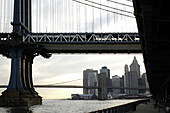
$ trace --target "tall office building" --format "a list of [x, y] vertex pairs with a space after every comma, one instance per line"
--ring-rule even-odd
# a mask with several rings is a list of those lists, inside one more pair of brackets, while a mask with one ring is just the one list
[[[110, 68], [109, 70], [105, 65], [104, 68], [103, 66], [101, 70], [100, 68], [100, 73], [106, 73], [106, 80], [107, 86], [111, 86], [110, 72]], [[111, 92], [113, 90], [109, 89], [108, 92]]]
[[[83, 86], [98, 86], [98, 80], [97, 75], [98, 77], [98, 71], [96, 70], [90, 69], [86, 69], [88, 70], [84, 70], [83, 73]], [[94, 94], [98, 95], [98, 90], [96, 89], [91, 89], [83, 88], [83, 94]]]
[[[112, 76], [112, 86], [115, 87], [120, 87], [120, 82], [121, 84], [120, 80], [120, 76], [116, 75], [114, 76]], [[120, 89], [112, 89], [112, 92], [115, 94], [120, 94]]]
[[[137, 87], [138, 89], [139, 85], [140, 71], [140, 66], [137, 61], [136, 57], [134, 57], [134, 59], [131, 65], [130, 66], [131, 81], [131, 88], [136, 88]], [[139, 93], [139, 90], [131, 90], [131, 94], [134, 95]]]
[[[131, 78], [129, 70], [127, 63], [124, 68], [125, 72], [124, 77], [124, 87], [130, 87]], [[129, 89], [125, 89], [125, 93], [128, 94], [130, 94], [130, 90]]]
[[[137, 61], [136, 57], [134, 57], [132, 64], [130, 66], [130, 71], [127, 64], [126, 66], [125, 64], [125, 69], [124, 82], [124, 86], [130, 88], [138, 88], [139, 86], [140, 71], [140, 66]], [[139, 93], [139, 90], [131, 90], [127, 89], [126, 88], [125, 93], [129, 95], [134, 95]]]
[[[145, 88], [149, 88], [149, 83], [148, 85], [147, 77], [146, 73], [143, 73], [141, 77], [142, 79], [142, 87]], [[143, 93], [149, 92], [150, 91], [144, 90], [143, 89]]]

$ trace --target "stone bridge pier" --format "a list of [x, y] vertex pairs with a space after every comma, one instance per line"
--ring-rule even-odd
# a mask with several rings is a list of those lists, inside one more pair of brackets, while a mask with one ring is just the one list
[[42, 104], [42, 97], [38, 95], [38, 94], [35, 90], [33, 85], [32, 74], [32, 66], [34, 57], [37, 56], [37, 52], [36, 54], [33, 50], [22, 47], [14, 47], [10, 49], [11, 65], [11, 73], [9, 83], [7, 88], [2, 94], [0, 97], [0, 106], [8, 107], [17, 106], [28, 106]]

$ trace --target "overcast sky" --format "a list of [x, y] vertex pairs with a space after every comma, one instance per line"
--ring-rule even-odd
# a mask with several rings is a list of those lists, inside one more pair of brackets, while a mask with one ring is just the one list
[[[111, 75], [112, 76], [117, 75], [122, 76], [124, 73], [124, 68], [125, 64], [129, 65], [132, 63], [134, 56], [136, 56], [139, 64], [140, 64], [141, 68], [141, 74], [145, 72], [145, 69], [143, 63], [143, 58], [141, 54], [66, 54], [55, 54], [49, 59], [44, 59], [43, 57], [39, 56], [35, 58], [33, 66], [33, 76], [34, 84], [52, 84], [57, 83], [74, 80], [80, 79], [81, 80], [74, 82], [68, 84], [73, 85], [82, 85], [83, 74], [83, 70], [89, 69], [100, 70], [102, 66], [106, 66], [110, 69]], [[40, 94], [42, 96], [45, 98], [68, 98], [70, 97], [72, 93], [82, 93], [82, 89], [36, 89]], [[0, 56], [0, 84], [8, 84], [10, 72], [10, 59]], [[2, 91], [5, 89], [1, 89], [0, 91]]]
[[[95, 32], [137, 32], [136, 22], [134, 18], [131, 18], [104, 11], [79, 4], [70, 0], [33, 0], [33, 32]], [[43, 57], [39, 56], [34, 59], [33, 70], [33, 78], [34, 84], [51, 84], [80, 79], [79, 81], [73, 82], [68, 84], [77, 85], [82, 85], [83, 70], [89, 69], [100, 70], [102, 66], [107, 66], [110, 70], [111, 76], [116, 75], [122, 76], [124, 73], [124, 68], [125, 64], [130, 65], [132, 62], [135, 55], [141, 67], [141, 74], [145, 72], [145, 69], [143, 63], [143, 58], [141, 54], [54, 54], [50, 59], [44, 59]], [[12, 20], [12, 0], [0, 0], [0, 24], [3, 26], [0, 26], [0, 32], [11, 32], [12, 28], [10, 24]], [[83, 89], [36, 89], [43, 98], [49, 99], [56, 98], [69, 98], [72, 93], [82, 93]], [[0, 84], [8, 84], [10, 73], [10, 66], [11, 60], [4, 57], [0, 56]], [[133, 8], [128, 8], [124, 6], [117, 5], [106, 0], [101, 0], [103, 4], [117, 8], [133, 12]], [[122, 3], [126, 3], [132, 6], [132, 3], [126, 0], [122, 0]], [[8, 16], [3, 12], [8, 12], [9, 14]], [[92, 0], [96, 2], [99, 2], [99, 0]], [[106, 9], [109, 10], [114, 11], [116, 10], [110, 9]], [[6, 89], [0, 89], [0, 92], [4, 90]], [[120, 2], [120, 0], [116, 0], [114, 1]], [[36, 9], [39, 7], [39, 10]], [[71, 8], [74, 7], [74, 9]]]

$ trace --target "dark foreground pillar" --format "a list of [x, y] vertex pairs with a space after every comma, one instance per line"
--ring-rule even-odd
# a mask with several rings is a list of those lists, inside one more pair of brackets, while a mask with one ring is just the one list
[[31, 52], [27, 51], [20, 47], [16, 47], [12, 49], [11, 50], [11, 60], [12, 58], [11, 65], [11, 72], [9, 84], [7, 88], [2, 94], [0, 97], [0, 106], [5, 107], [26, 106], [38, 105], [42, 104], [42, 99], [34, 89], [32, 79], [32, 66], [33, 56], [34, 58], [33, 52]]

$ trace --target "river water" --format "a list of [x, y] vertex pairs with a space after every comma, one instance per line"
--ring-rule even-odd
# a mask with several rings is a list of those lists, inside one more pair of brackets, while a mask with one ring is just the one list
[[136, 101], [134, 100], [107, 100], [103, 101], [95, 100], [63, 100], [53, 99], [49, 100], [45, 99], [43, 101], [43, 105], [39, 105], [28, 107], [18, 107], [10, 108], [0, 107], [0, 113], [86, 113], [97, 110], [101, 109], [115, 106], [131, 102]]

